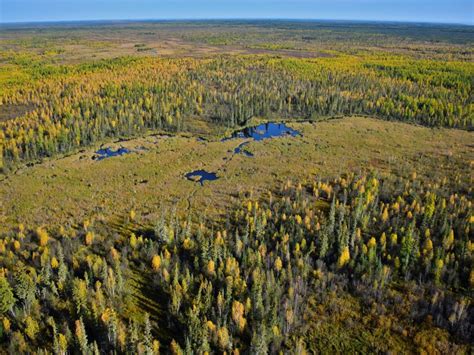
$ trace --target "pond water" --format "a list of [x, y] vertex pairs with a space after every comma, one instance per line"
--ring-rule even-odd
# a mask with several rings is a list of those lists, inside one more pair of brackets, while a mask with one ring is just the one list
[[[232, 139], [240, 138], [245, 139], [251, 139], [255, 141], [260, 141], [266, 139], [277, 137], [281, 137], [288, 136], [294, 137], [301, 136], [300, 132], [289, 127], [285, 123], [281, 123], [269, 122], [257, 126], [244, 128], [244, 129], [236, 131], [230, 137], [222, 139], [222, 141], [226, 141]], [[234, 154], [243, 154], [248, 157], [253, 157], [254, 154], [243, 148], [250, 142], [248, 141], [242, 143], [234, 149]]]
[[245, 149], [243, 148], [250, 142], [244, 142], [240, 144], [234, 149], [234, 153], [237, 154], [243, 154], [248, 157], [252, 157], [254, 156], [253, 153], [252, 153]]
[[132, 152], [128, 149], [123, 147], [121, 147], [116, 150], [114, 150], [110, 148], [103, 148], [96, 151], [97, 156], [95, 156], [95, 159], [99, 161], [110, 157], [120, 156]]
[[185, 176], [188, 180], [198, 182], [202, 185], [203, 185], [204, 181], [213, 181], [218, 179], [218, 178], [217, 174], [212, 172], [208, 172], [204, 170], [196, 170], [186, 174]]
[[224, 138], [223, 141], [230, 139], [241, 138], [250, 138], [256, 141], [262, 140], [275, 137], [290, 136], [294, 137], [302, 135], [300, 132], [289, 127], [284, 123], [279, 123], [269, 122], [253, 127], [248, 127], [238, 131], [234, 132], [230, 138]]

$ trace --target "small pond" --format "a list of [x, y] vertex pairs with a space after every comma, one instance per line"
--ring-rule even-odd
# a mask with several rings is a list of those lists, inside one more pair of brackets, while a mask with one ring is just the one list
[[188, 180], [198, 182], [202, 185], [203, 185], [204, 181], [213, 181], [218, 179], [218, 178], [217, 174], [212, 172], [208, 172], [204, 170], [196, 170], [186, 174], [185, 176]]
[[99, 161], [110, 157], [120, 156], [132, 152], [128, 149], [123, 147], [121, 147], [116, 150], [114, 150], [110, 148], [101, 148], [94, 153], [98, 154], [94, 157], [94, 159]]
[[291, 136], [292, 137], [301, 136], [300, 132], [289, 127], [284, 123], [279, 123], [269, 122], [253, 127], [248, 127], [238, 131], [234, 132], [230, 138], [224, 138], [223, 141], [230, 139], [239, 138], [250, 138], [256, 141], [258, 141], [270, 138], [277, 137]]
[[243, 154], [248, 157], [252, 157], [254, 156], [253, 153], [249, 152], [248, 150], [244, 149], [246, 145], [248, 145], [249, 142], [244, 142], [240, 144], [234, 149], [234, 153], [237, 154]]

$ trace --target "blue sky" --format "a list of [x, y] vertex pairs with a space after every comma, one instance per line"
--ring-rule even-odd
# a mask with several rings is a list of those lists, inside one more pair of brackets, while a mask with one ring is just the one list
[[55, 21], [107, 19], [187, 19], [220, 18], [281, 18], [379, 20], [402, 21], [439, 22], [474, 24], [474, 0], [0, 0], [0, 22]]

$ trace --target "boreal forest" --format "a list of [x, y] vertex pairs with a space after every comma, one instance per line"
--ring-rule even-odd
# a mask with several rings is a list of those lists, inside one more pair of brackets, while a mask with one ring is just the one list
[[3, 354], [253, 354], [378, 353], [471, 354], [474, 336], [474, 209], [473, 205], [474, 123], [474, 30], [472, 26], [338, 21], [217, 20], [24, 24], [0, 24], [0, 349]]

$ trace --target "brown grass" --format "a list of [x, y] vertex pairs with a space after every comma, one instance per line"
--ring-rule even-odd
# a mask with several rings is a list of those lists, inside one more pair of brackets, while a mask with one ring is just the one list
[[[318, 123], [295, 123], [290, 125], [302, 132], [303, 138], [279, 138], [250, 143], [247, 147], [256, 156], [233, 155], [233, 150], [241, 141], [235, 140], [220, 142], [216, 134], [211, 142], [202, 142], [191, 136], [165, 137], [153, 135], [110, 145], [121, 145], [136, 150], [140, 147], [147, 148], [131, 154], [98, 161], [92, 160], [94, 149], [19, 170], [0, 182], [0, 195], [4, 210], [4, 220], [1, 227], [6, 228], [20, 222], [28, 224], [61, 224], [73, 222], [94, 214], [105, 218], [126, 213], [133, 207], [144, 216], [154, 217], [151, 213], [158, 205], [170, 206], [177, 205], [185, 211], [191, 208], [193, 212], [211, 217], [223, 214], [239, 194], [252, 194], [257, 197], [264, 190], [277, 188], [289, 178], [296, 180], [332, 177], [351, 170], [375, 169], [380, 172], [407, 176], [416, 170], [421, 178], [429, 179], [439, 176], [447, 176], [452, 182], [459, 178], [466, 187], [471, 179], [469, 162], [473, 160], [472, 133], [458, 130], [435, 129], [365, 118], [349, 118]], [[205, 183], [203, 187], [184, 178], [184, 174], [194, 169], [204, 169], [218, 173], [220, 180]]]

